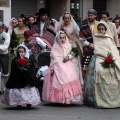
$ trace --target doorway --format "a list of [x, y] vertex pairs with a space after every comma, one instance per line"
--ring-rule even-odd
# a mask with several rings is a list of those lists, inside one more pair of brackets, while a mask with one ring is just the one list
[[0, 22], [3, 22], [4, 18], [3, 20], [3, 10], [0, 10]]
[[94, 8], [97, 12], [98, 18], [99, 21], [101, 18], [101, 13], [102, 11], [106, 11], [107, 7], [107, 0], [93, 0], [93, 10]]

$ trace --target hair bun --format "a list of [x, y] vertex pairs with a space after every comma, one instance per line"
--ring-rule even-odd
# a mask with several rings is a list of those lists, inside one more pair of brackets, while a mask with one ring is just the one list
[[20, 15], [21, 18], [25, 18], [25, 15], [23, 14]]

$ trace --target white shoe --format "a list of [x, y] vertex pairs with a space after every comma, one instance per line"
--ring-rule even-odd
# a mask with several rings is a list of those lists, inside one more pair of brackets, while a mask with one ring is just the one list
[[43, 76], [40, 80], [44, 81], [44, 77]]

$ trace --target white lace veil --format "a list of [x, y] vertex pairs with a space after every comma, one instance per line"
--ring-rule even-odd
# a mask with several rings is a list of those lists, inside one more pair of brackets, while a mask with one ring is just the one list
[[99, 23], [99, 24], [102, 23], [105, 25], [107, 29], [106, 33], [113, 39], [114, 39], [113, 34], [109, 27], [109, 25], [104, 21], [102, 19]]
[[[25, 57], [29, 59], [30, 54], [28, 49], [24, 44], [20, 44], [17, 48], [18, 49], [20, 46], [25, 48], [26, 52], [25, 53]], [[19, 50], [17, 50], [17, 51], [18, 51]], [[20, 57], [21, 57], [21, 56], [20, 55]]]
[[75, 28], [79, 30], [79, 28], [76, 23], [72, 16], [69, 12], [65, 12], [60, 18], [60, 20], [58, 24], [58, 29], [57, 30], [58, 32], [61, 28], [61, 25], [65, 24], [64, 23], [63, 17], [65, 14], [69, 14], [71, 18], [70, 22], [73, 26]]
[[62, 47], [62, 45], [60, 41], [60, 36], [61, 32], [63, 35], [64, 33], [66, 37], [66, 41], [68, 45], [69, 49], [70, 50], [71, 50], [71, 46], [69, 42], [68, 38], [65, 33], [66, 32], [59, 30], [61, 31], [57, 32], [56, 37], [55, 41], [56, 40], [55, 42], [59, 42], [57, 43], [61, 44]]
[[[66, 41], [68, 45], [69, 53], [71, 50], [71, 46], [67, 37], [64, 31], [59, 31], [59, 33], [58, 31], [56, 35], [55, 42], [56, 42], [62, 46], [63, 49], [62, 43], [60, 41], [60, 36], [61, 32], [63, 35], [64, 33], [66, 37]], [[63, 48], [64, 54], [64, 58], [66, 55], [64, 49]]]
[[16, 18], [12, 18], [9, 24], [9, 27], [8, 32], [11, 36], [12, 32], [13, 29], [12, 28], [12, 21], [15, 20], [17, 24], [18, 22]]

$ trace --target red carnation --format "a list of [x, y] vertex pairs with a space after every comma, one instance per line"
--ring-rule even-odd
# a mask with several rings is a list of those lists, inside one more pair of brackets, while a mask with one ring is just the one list
[[20, 58], [16, 60], [18, 67], [21, 71], [27, 71], [29, 66], [29, 61], [28, 60], [23, 58]]
[[109, 57], [105, 58], [104, 62], [107, 64], [111, 64], [113, 61], [113, 60], [112, 56], [107, 56]]
[[115, 66], [115, 61], [114, 63], [115, 59], [114, 61], [113, 58], [111, 54], [109, 52], [108, 55], [105, 59], [104, 62], [99, 63], [101, 64], [103, 68], [114, 68]]
[[22, 58], [20, 58], [16, 61], [21, 65], [26, 65], [27, 63], [26, 59]]

